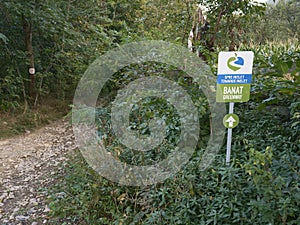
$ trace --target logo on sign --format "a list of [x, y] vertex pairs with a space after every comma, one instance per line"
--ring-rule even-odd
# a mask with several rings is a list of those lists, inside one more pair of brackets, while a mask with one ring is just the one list
[[237, 71], [242, 68], [243, 65], [244, 67], [244, 59], [241, 57], [240, 56], [238, 57], [236, 53], [234, 57], [230, 57], [227, 62], [227, 64], [228, 68], [229, 68], [234, 71]]

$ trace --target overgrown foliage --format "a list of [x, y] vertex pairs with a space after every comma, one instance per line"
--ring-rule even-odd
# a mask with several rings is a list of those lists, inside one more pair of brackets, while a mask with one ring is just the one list
[[[0, 92], [1, 99], [0, 110], [9, 110], [17, 107], [19, 103], [25, 100], [31, 100], [31, 102], [36, 102], [40, 96], [50, 95], [61, 100], [70, 100], [73, 96], [74, 91], [80, 78], [89, 64], [98, 56], [122, 40], [122, 36], [126, 35], [127, 23], [133, 22], [127, 14], [131, 15], [135, 9], [132, 4], [115, 3], [114, 1], [53, 1], [49, 0], [45, 1], [23, 1], [16, 0], [12, 1], [1, 1], [0, 5], [0, 9], [3, 15], [0, 21], [1, 29], [0, 33], [1, 49], [1, 66], [0, 77], [1, 81]], [[24, 35], [22, 29], [22, 17], [32, 28], [32, 44], [35, 63], [36, 77], [35, 89], [37, 90], [34, 99], [29, 99], [29, 94], [30, 90], [29, 81], [27, 54], [24, 42]]]
[[[0, 4], [0, 10], [3, 16], [0, 21], [1, 65], [0, 77], [1, 81], [0, 85], [0, 110], [9, 110], [16, 109], [23, 101], [28, 102], [35, 107], [42, 97], [46, 95], [63, 100], [71, 100], [78, 81], [90, 63], [98, 56], [114, 46], [119, 44], [142, 39], [163, 39], [183, 41], [187, 38], [187, 32], [191, 18], [192, 3], [186, 1], [170, 3], [162, 0], [157, 2], [137, 0], [131, 1], [124, 0], [120, 1], [107, 0], [103, 1], [74, 1], [70, 0], [66, 1], [23, 1], [17, 0], [9, 1], [3, 0]], [[32, 86], [28, 72], [28, 51], [24, 42], [25, 34], [23, 30], [25, 22], [32, 36], [32, 53], [36, 71], [34, 87]], [[34, 92], [30, 90], [34, 89], [35, 96], [29, 95]]]
[[284, 42], [289, 39], [300, 40], [299, 26], [300, 22], [300, 13], [299, 9], [300, 5], [299, 1], [295, 0], [278, 0], [276, 6], [268, 6], [265, 14], [259, 16], [254, 20], [250, 26], [250, 31], [248, 34], [251, 38], [253, 40], [258, 43], [266, 43], [266, 41], [280, 42]]
[[297, 224], [299, 220], [299, 150], [300, 144], [298, 139], [300, 131], [293, 126], [293, 120], [282, 124], [280, 117], [274, 118], [275, 114], [239, 108], [242, 124], [234, 131], [233, 154], [233, 161], [230, 167], [224, 167], [224, 151], [218, 156], [216, 161], [208, 170], [201, 172], [198, 168], [198, 155], [194, 156], [185, 169], [163, 183], [152, 187], [140, 188], [121, 187], [98, 176], [80, 159], [72, 164], [65, 181], [58, 189], [67, 193], [63, 198], [54, 197], [51, 204], [54, 215], [70, 219], [81, 224], [216, 224]]
[[[163, 76], [176, 82], [188, 92], [198, 110], [201, 129], [200, 133], [201, 137], [194, 155], [184, 169], [163, 183], [151, 186], [138, 188], [119, 186], [99, 176], [89, 168], [80, 155], [76, 155], [66, 169], [66, 176], [53, 191], [53, 197], [49, 202], [52, 212], [52, 218], [72, 224], [269, 224], [298, 224], [300, 219], [299, 171], [300, 127], [300, 75], [300, 52], [299, 45], [295, 40], [299, 39], [297, 1], [279, 4], [276, 9], [268, 9], [266, 14], [264, 5], [254, 5], [249, 1], [228, 1], [222, 0], [192, 1], [142, 0], [126, 1], [101, 0], [73, 1], [39, 1], [3, 0], [0, 4], [0, 10], [3, 16], [0, 20], [0, 66], [0, 110], [10, 111], [15, 110], [24, 102], [30, 101], [31, 106], [35, 105], [47, 95], [63, 100], [71, 100], [78, 81], [89, 64], [98, 56], [116, 45], [142, 39], [162, 39], [186, 45], [187, 37], [193, 22], [194, 11], [200, 3], [208, 8], [207, 17], [209, 24], [202, 39], [194, 44], [194, 49], [200, 51], [213, 72], [216, 73], [218, 51], [231, 49], [254, 51], [255, 55], [253, 81], [250, 102], [236, 105], [235, 109], [240, 118], [240, 125], [234, 129], [232, 164], [228, 167], [224, 165], [225, 146], [219, 153], [214, 163], [205, 171], [199, 170], [199, 163], [210, 134], [210, 113], [206, 98], [199, 90], [198, 86], [185, 76], [183, 72], [169, 66], [151, 62], [141, 65], [129, 65], [116, 73], [103, 90], [98, 102], [100, 106], [97, 112], [98, 133], [113, 156], [127, 163], [135, 165], [148, 165], [164, 159], [176, 145], [180, 128], [180, 122], [175, 108], [162, 98], [147, 98], [134, 106], [130, 119], [130, 128], [142, 135], [149, 135], [149, 121], [154, 117], [163, 117], [169, 132], [163, 146], [148, 152], [139, 153], [123, 147], [114, 136], [111, 130], [110, 117], [111, 102], [120, 88], [141, 76]], [[36, 94], [33, 99], [29, 94], [28, 53], [25, 47], [22, 26], [25, 20], [27, 25], [32, 25], [33, 49], [36, 71]]]
[[[299, 138], [300, 134], [299, 117], [300, 108], [299, 93], [299, 46], [281, 47], [265, 47], [253, 48], [256, 56], [255, 63], [254, 83], [250, 102], [236, 105], [236, 112], [240, 117], [240, 125], [234, 129], [232, 162], [229, 167], [225, 167], [225, 147], [221, 150], [214, 163], [205, 171], [200, 171], [199, 163], [209, 135], [209, 110], [204, 98], [197, 106], [201, 116], [201, 140], [193, 157], [184, 169], [163, 183], [152, 186], [136, 188], [120, 186], [102, 178], [89, 169], [82, 158], [72, 164], [65, 181], [58, 189], [67, 194], [61, 199], [54, 196], [51, 205], [53, 215], [83, 224], [242, 224], [297, 224], [299, 220], [299, 193], [300, 145]], [[165, 115], [171, 115], [168, 125], [170, 130], [167, 144], [158, 152], [152, 151], [141, 154], [122, 149], [122, 145], [114, 139], [110, 131], [110, 109], [109, 104], [97, 112], [100, 123], [99, 135], [106, 138], [105, 144], [114, 156], [122, 161], [137, 165], [147, 165], [163, 159], [170, 149], [176, 146], [176, 130], [180, 129], [176, 115], [172, 115], [172, 109], [159, 99], [149, 99], [144, 100], [141, 104], [136, 106], [132, 113], [131, 126], [141, 133], [148, 133], [147, 121], [155, 113], [160, 116]], [[121, 86], [134, 79], [137, 74], [152, 75], [158, 74], [168, 76], [166, 69], [171, 70], [163, 65], [148, 64], [140, 67], [134, 66], [126, 68], [120, 74], [116, 74], [114, 87]], [[197, 87], [193, 90], [193, 85], [187, 80], [180, 84], [187, 88], [195, 103], [202, 99]], [[179, 73], [177, 79], [182, 77]]]
[[[194, 1], [188, 0], [171, 2], [166, 0], [152, 1], [138, 0], [130, 1], [124, 0], [116, 2], [112, 0], [98, 1], [55, 1], [51, 0], [39, 1], [3, 0], [0, 4], [0, 10], [3, 16], [0, 20], [1, 65], [0, 78], [0, 110], [8, 111], [19, 107], [28, 100], [31, 106], [36, 106], [47, 95], [60, 100], [71, 100], [78, 81], [89, 64], [99, 55], [118, 44], [144, 39], [161, 39], [186, 45], [188, 35], [193, 23], [195, 11], [199, 3], [209, 11], [206, 13], [209, 24], [202, 39], [193, 46], [205, 54], [206, 49], [215, 50], [222, 48], [237, 49], [244, 44], [248, 45], [251, 40], [257, 43], [264, 43], [268, 40], [277, 41], [299, 38], [298, 29], [299, 19], [298, 2], [294, 0], [287, 3], [283, 1], [274, 8], [269, 8], [265, 15], [263, 5], [256, 5], [248, 1]], [[32, 86], [28, 70], [29, 63], [28, 53], [25, 42], [24, 24], [28, 24], [32, 34], [32, 51], [36, 73], [34, 86]]]

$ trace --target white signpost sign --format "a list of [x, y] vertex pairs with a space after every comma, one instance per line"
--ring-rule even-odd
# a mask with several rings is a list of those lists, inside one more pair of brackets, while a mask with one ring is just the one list
[[240, 51], [236, 52], [219, 52], [218, 63], [217, 86], [216, 102], [229, 102], [229, 114], [225, 116], [223, 122], [225, 127], [228, 128], [227, 144], [226, 161], [227, 166], [230, 162], [231, 146], [232, 134], [232, 129], [237, 126], [239, 120], [237, 115], [233, 114], [234, 104], [236, 102], [245, 102], [249, 101], [250, 95], [250, 87], [252, 80], [252, 71], [253, 65], [254, 53], [250, 51]]
[[218, 59], [218, 66], [217, 89], [217, 102], [245, 102], [249, 101], [250, 93], [250, 87], [252, 80], [252, 71], [254, 54], [250, 51], [245, 51], [241, 52], [220, 52]]

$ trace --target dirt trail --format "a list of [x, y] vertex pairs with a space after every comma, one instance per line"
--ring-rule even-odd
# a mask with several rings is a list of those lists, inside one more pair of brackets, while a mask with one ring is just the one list
[[50, 210], [45, 201], [49, 197], [48, 187], [56, 181], [55, 177], [59, 177], [61, 172], [59, 166], [66, 164], [67, 160], [66, 154], [72, 151], [76, 148], [71, 126], [65, 121], [58, 121], [32, 133], [0, 141], [0, 225], [23, 224], [28, 224], [33, 225], [49, 223], [48, 215]]

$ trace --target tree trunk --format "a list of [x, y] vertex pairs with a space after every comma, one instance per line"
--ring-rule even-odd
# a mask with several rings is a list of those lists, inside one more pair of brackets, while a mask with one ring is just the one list
[[27, 53], [28, 65], [29, 83], [28, 92], [31, 99], [34, 99], [36, 91], [35, 90], [35, 73], [34, 60], [34, 56], [32, 44], [32, 25], [25, 17], [23, 13], [22, 16], [22, 22], [23, 26], [24, 40]]
[[192, 29], [191, 29], [188, 40], [188, 47], [191, 51], [196, 52], [196, 54], [202, 58], [204, 58], [204, 57], [198, 49], [194, 49], [195, 46], [194, 45], [199, 41], [203, 41], [206, 46], [205, 39], [205, 33], [207, 30], [208, 22], [207, 22], [202, 10], [203, 9], [199, 6], [196, 11], [195, 15], [194, 16]]
[[221, 22], [222, 17], [224, 12], [224, 8], [222, 7], [219, 13], [218, 18], [216, 23], [214, 32], [209, 42], [208, 43], [208, 48], [209, 50], [213, 50], [215, 43], [217, 34], [219, 30], [219, 26]]

